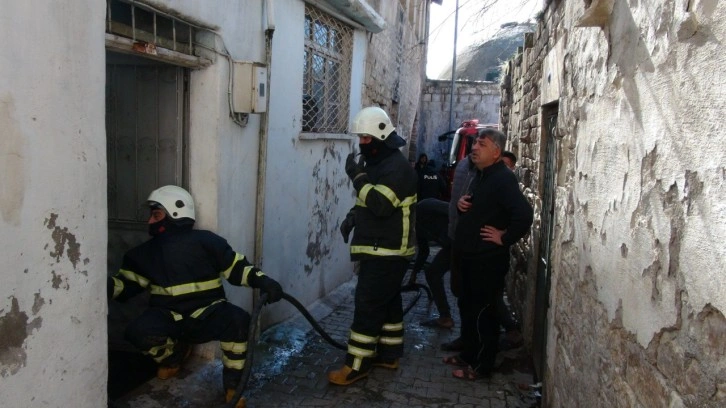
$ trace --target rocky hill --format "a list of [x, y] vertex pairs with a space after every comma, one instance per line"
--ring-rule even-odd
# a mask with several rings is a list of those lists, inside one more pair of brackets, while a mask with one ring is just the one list
[[[492, 37], [477, 44], [471, 46], [461, 52], [457, 56], [456, 79], [467, 81], [498, 81], [500, 75], [502, 63], [510, 58], [523, 43], [525, 33], [534, 31], [537, 25], [529, 23], [508, 23], [502, 25], [499, 32]], [[452, 67], [450, 63], [437, 79], [451, 79]]]

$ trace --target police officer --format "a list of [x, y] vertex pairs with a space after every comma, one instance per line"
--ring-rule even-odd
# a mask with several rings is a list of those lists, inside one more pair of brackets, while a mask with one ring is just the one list
[[[219, 340], [222, 351], [223, 379], [227, 403], [233, 397], [245, 364], [250, 316], [246, 311], [228, 302], [222, 284], [222, 277], [234, 285], [258, 288], [268, 295], [267, 302], [275, 302], [282, 298], [282, 289], [278, 282], [266, 276], [243, 255], [234, 251], [225, 239], [209, 231], [192, 229], [196, 218], [193, 197], [185, 190], [177, 186], [168, 185], [153, 191], [148, 198], [150, 213], [148, 224], [151, 239], [127, 252], [118, 273], [109, 279], [108, 286], [109, 297], [123, 301], [145, 290], [150, 292], [149, 308], [126, 328], [125, 336], [128, 341], [159, 364], [157, 375], [161, 380], [176, 376], [191, 349], [190, 345]], [[242, 408], [246, 404], [241, 398], [236, 406]]]
[[359, 136], [361, 159], [356, 161], [353, 152], [347, 157], [345, 169], [356, 192], [356, 204], [341, 225], [341, 231], [347, 244], [350, 232], [354, 230], [350, 248], [351, 260], [360, 262], [355, 298], [355, 310], [348, 343], [348, 349], [344, 366], [327, 374], [332, 384], [347, 385], [367, 376], [373, 365], [397, 370], [403, 351], [403, 310], [400, 289], [409, 260], [415, 252], [415, 236], [414, 229], [416, 194], [416, 173], [399, 149], [406, 142], [397, 134], [386, 112], [377, 107], [367, 107], [360, 111], [353, 120], [350, 132]]

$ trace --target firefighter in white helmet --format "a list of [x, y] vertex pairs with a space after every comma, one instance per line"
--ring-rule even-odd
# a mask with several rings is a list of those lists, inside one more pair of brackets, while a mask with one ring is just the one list
[[344, 366], [327, 374], [332, 384], [347, 385], [367, 376], [373, 366], [397, 369], [403, 352], [403, 310], [400, 289], [409, 260], [415, 253], [415, 239], [414, 228], [417, 175], [399, 149], [407, 143], [397, 134], [386, 112], [377, 107], [367, 107], [360, 111], [353, 121], [349, 132], [359, 137], [361, 159], [356, 162], [353, 152], [347, 157], [345, 169], [356, 191], [356, 203], [341, 225], [341, 232], [346, 243], [352, 230], [353, 234], [350, 246], [351, 261], [360, 261], [355, 298], [355, 311], [348, 344], [348, 350]]
[[[191, 195], [181, 187], [169, 185], [154, 190], [148, 197], [150, 212], [148, 223], [151, 239], [127, 252], [118, 273], [109, 279], [109, 297], [123, 301], [145, 290], [150, 292], [149, 307], [126, 328], [125, 337], [142, 352], [152, 357], [159, 365], [157, 376], [162, 380], [176, 375], [191, 350], [191, 345], [219, 340], [222, 351], [223, 381], [227, 402], [233, 397], [245, 363], [250, 315], [244, 310], [226, 300], [222, 277], [234, 285], [257, 288], [268, 295], [267, 302], [276, 302], [282, 298], [282, 289], [278, 282], [266, 276], [243, 255], [234, 251], [225, 239], [209, 231], [193, 229], [195, 218], [194, 202]], [[239, 399], [236, 408], [245, 407], [244, 399]]]

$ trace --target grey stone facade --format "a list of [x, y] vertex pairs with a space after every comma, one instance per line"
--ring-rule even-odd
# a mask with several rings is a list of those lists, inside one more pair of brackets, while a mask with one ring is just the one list
[[[515, 260], [508, 284], [511, 300], [522, 319], [530, 347], [537, 347], [536, 291], [545, 291], [547, 303], [542, 365], [543, 407], [720, 407], [726, 405], [726, 324], [724, 313], [726, 259], [721, 239], [726, 236], [726, 211], [721, 203], [725, 191], [723, 146], [725, 137], [717, 126], [726, 111], [723, 101], [725, 60], [717, 50], [725, 32], [726, 5], [715, 1], [548, 1], [536, 32], [526, 39], [522, 52], [509, 62], [502, 83], [502, 128], [509, 136], [511, 148], [521, 157], [522, 188], [534, 204], [536, 218], [532, 233], [515, 250]], [[554, 159], [554, 232], [550, 255], [549, 291], [537, 280], [544, 176], [543, 163]], [[556, 131], [546, 132], [545, 116], [557, 113]], [[555, 156], [545, 155], [545, 140], [555, 137]]]
[[451, 81], [435, 80], [428, 79], [421, 95], [421, 106], [417, 128], [417, 136], [410, 152], [410, 159], [415, 160], [420, 153], [426, 153], [429, 159], [436, 160], [437, 165], [441, 165], [444, 155], [448, 155], [448, 143], [437, 141], [437, 137], [449, 130], [454, 130], [464, 121], [472, 119], [478, 119], [480, 123], [499, 123], [499, 85], [493, 82], [455, 81], [454, 98], [452, 120], [454, 125], [453, 129], [449, 126], [451, 91]]

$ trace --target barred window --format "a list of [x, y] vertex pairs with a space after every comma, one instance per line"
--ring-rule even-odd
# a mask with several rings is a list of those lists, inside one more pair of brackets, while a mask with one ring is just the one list
[[344, 133], [347, 128], [349, 113], [349, 103], [352, 39], [353, 29], [327, 14], [306, 4], [304, 32], [305, 38], [303, 94], [303, 110], [302, 131], [321, 133]]

